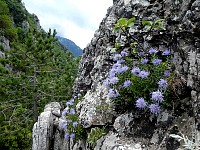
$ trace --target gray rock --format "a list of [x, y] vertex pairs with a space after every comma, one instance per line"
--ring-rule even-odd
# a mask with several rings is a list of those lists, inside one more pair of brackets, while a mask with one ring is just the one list
[[5, 36], [0, 36], [0, 46], [2, 46], [4, 50], [10, 50], [10, 47], [9, 40], [4, 37]]
[[[199, 0], [170, 0], [160, 1], [156, 0], [152, 1], [146, 0], [113, 0], [114, 5], [108, 9], [107, 13], [91, 41], [84, 50], [84, 52], [80, 62], [78, 76], [74, 84], [74, 93], [82, 92], [84, 97], [78, 104], [76, 108], [79, 115], [80, 122], [87, 130], [97, 126], [104, 126], [108, 127], [106, 135], [98, 140], [95, 150], [111, 150], [117, 149], [132, 150], [136, 149], [153, 150], [157, 149], [162, 150], [174, 150], [183, 149], [183, 141], [179, 142], [168, 135], [173, 134], [183, 134], [196, 142], [199, 143], [200, 127], [200, 66], [200, 36], [200, 25], [199, 21], [200, 17], [200, 5]], [[135, 26], [129, 31], [131, 35], [142, 39], [141, 43], [144, 48], [156, 47], [162, 50], [166, 48], [170, 48], [173, 54], [171, 60], [174, 73], [176, 77], [173, 82], [174, 92], [179, 94], [179, 99], [170, 101], [173, 108], [166, 110], [162, 109], [161, 113], [157, 116], [151, 116], [148, 112], [142, 113], [137, 110], [132, 110], [132, 112], [124, 114], [117, 114], [113, 109], [112, 100], [107, 96], [108, 90], [103, 86], [103, 82], [108, 75], [109, 70], [114, 62], [112, 61], [113, 56], [112, 49], [116, 41], [123, 43], [128, 39], [122, 32], [113, 32], [113, 27], [117, 20], [122, 17], [129, 18], [134, 17], [141, 20], [154, 20], [164, 18], [166, 31], [159, 32], [155, 31], [149, 36], [145, 36], [146, 30], [141, 30], [141, 26], [136, 22]], [[87, 139], [83, 139], [86, 141], [79, 141], [72, 146], [74, 150], [82, 146], [89, 150], [91, 146], [88, 146]], [[47, 112], [46, 117], [51, 117], [53, 113]], [[46, 130], [38, 131], [35, 135], [37, 138], [37, 134], [43, 136], [39, 132], [43, 132]], [[60, 137], [61, 132], [56, 132], [56, 137]], [[42, 114], [39, 120], [43, 119], [44, 114]], [[47, 122], [53, 121], [50, 118]], [[63, 145], [63, 142], [56, 145]], [[38, 127], [40, 123], [34, 125]]]

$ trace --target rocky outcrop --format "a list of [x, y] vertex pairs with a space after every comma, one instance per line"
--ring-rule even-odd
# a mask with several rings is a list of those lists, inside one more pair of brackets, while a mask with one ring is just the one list
[[[84, 53], [81, 60], [79, 68], [79, 74], [74, 86], [75, 92], [82, 91], [85, 95], [82, 102], [77, 105], [77, 109], [80, 114], [80, 121], [85, 128], [91, 128], [94, 126], [101, 126], [107, 124], [113, 126], [114, 132], [108, 132], [108, 134], [97, 143], [97, 147], [94, 149], [111, 149], [112, 146], [122, 145], [130, 145], [149, 150], [159, 149], [168, 150], [177, 149], [184, 143], [180, 143], [169, 136], [169, 134], [179, 134], [181, 133], [191, 138], [195, 135], [199, 134], [200, 119], [199, 112], [200, 99], [199, 92], [199, 65], [200, 59], [199, 55], [200, 39], [199, 32], [200, 22], [199, 23], [200, 15], [200, 2], [197, 0], [171, 0], [161, 1], [155, 0], [151, 1], [145, 0], [120, 0], [114, 1], [114, 5], [109, 8], [106, 16], [101, 23], [99, 28], [95, 33], [89, 45], [84, 49]], [[138, 115], [136, 112], [128, 113], [117, 116], [115, 112], [112, 109], [99, 112], [98, 107], [99, 104], [103, 104], [109, 106], [105, 108], [112, 108], [111, 100], [107, 96], [107, 92], [103, 87], [103, 80], [107, 77], [108, 71], [112, 64], [112, 48], [114, 47], [115, 39], [122, 42], [126, 38], [117, 33], [113, 32], [113, 27], [117, 20], [122, 17], [130, 18], [134, 16], [142, 20], [153, 20], [161, 18], [166, 18], [166, 32], [156, 32], [147, 38], [143, 39], [142, 46], [145, 48], [152, 47], [156, 47], [160, 49], [170, 48], [173, 52], [173, 56], [172, 61], [174, 65], [174, 70], [177, 75], [177, 77], [183, 84], [183, 89], [176, 89], [180, 94], [181, 96], [175, 111], [167, 111], [163, 112], [156, 118], [151, 118]], [[142, 34], [139, 25], [132, 29], [131, 34], [137, 35]], [[105, 120], [106, 116], [106, 115], [110, 116]], [[123, 141], [121, 145], [118, 141]], [[131, 149], [131, 146], [127, 148]]]
[[10, 50], [10, 44], [9, 40], [4, 37], [5, 36], [0, 36], [0, 46], [2, 46], [3, 50]]
[[32, 138], [33, 136], [33, 141], [32, 150], [48, 150], [52, 149], [54, 150], [67, 149], [68, 146], [66, 141], [64, 140], [64, 136], [62, 132], [62, 130], [59, 126], [59, 120], [61, 116], [61, 111], [60, 113], [61, 108], [60, 104], [56, 102], [52, 102], [52, 103], [46, 105], [43, 112], [42, 112], [38, 118], [38, 120], [34, 125], [33, 129], [33, 133]]
[[[200, 143], [200, 77], [199, 73], [200, 55], [200, 21], [200, 4], [199, 0], [167, 0], [163, 1], [157, 0], [113, 0], [114, 5], [108, 9], [107, 15], [102, 21], [99, 27], [91, 41], [85, 49], [80, 62], [78, 76], [74, 85], [74, 94], [80, 92], [84, 95], [82, 101], [78, 103], [77, 108], [79, 115], [80, 122], [87, 131], [95, 127], [106, 127], [106, 135], [102, 137], [98, 140], [95, 148], [93, 148], [85, 141], [77, 142], [72, 149], [79, 149], [79, 145], [87, 145], [81, 149], [110, 150], [114, 149], [135, 150], [177, 150], [183, 149], [183, 143], [169, 136], [172, 134], [183, 134], [196, 143]], [[165, 18], [165, 32], [153, 32], [148, 38], [144, 38], [144, 31], [140, 30], [139, 24], [130, 30], [130, 34], [140, 37], [143, 48], [156, 47], [162, 50], [169, 47], [173, 53], [172, 60], [174, 71], [177, 76], [175, 82], [177, 85], [175, 90], [180, 99], [171, 102], [177, 105], [175, 105], [173, 110], [163, 110], [157, 117], [150, 115], [143, 115], [134, 110], [123, 114], [117, 114], [113, 109], [113, 105], [111, 99], [107, 96], [108, 92], [103, 84], [113, 63], [113, 56], [112, 49], [116, 40], [122, 42], [127, 38], [119, 33], [113, 32], [113, 26], [120, 17], [130, 18], [134, 16], [140, 20], [152, 20]], [[44, 135], [40, 133], [47, 133], [45, 128], [44, 130], [35, 130], [35, 141], [39, 141], [39, 135]], [[38, 129], [41, 123], [36, 123], [34, 127]], [[51, 112], [47, 111], [48, 118], [52, 117]], [[44, 122], [43, 124], [49, 128], [52, 126]], [[47, 141], [45, 147], [50, 146]], [[39, 119], [45, 118], [43, 114]], [[53, 135], [51, 130], [48, 135]], [[47, 122], [52, 122], [52, 119], [48, 120]], [[44, 136], [45, 141], [45, 137], [49, 138], [51, 136]], [[57, 133], [56, 136], [61, 137]]]

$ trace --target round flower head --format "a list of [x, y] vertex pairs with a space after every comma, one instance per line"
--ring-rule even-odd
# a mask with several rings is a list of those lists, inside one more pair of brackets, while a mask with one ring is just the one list
[[69, 100], [71, 101], [69, 102], [74, 103], [75, 100], [73, 98]]
[[115, 54], [113, 60], [114, 58], [114, 61], [120, 60], [122, 57], [120, 54]]
[[64, 138], [66, 140], [70, 139], [69, 138], [69, 133], [65, 133]]
[[73, 133], [72, 133], [69, 135], [70, 139], [74, 139], [75, 138], [75, 134]]
[[146, 54], [144, 52], [140, 52], [139, 51], [138, 56], [144, 56]]
[[152, 92], [152, 96], [151, 99], [159, 103], [163, 102], [164, 99], [163, 98], [162, 92], [160, 92], [159, 90], [155, 92]]
[[158, 83], [159, 87], [159, 88], [166, 89], [168, 85], [167, 81], [163, 79], [160, 79]]
[[134, 67], [131, 71], [132, 74], [134, 75], [138, 75], [140, 71], [141, 70], [137, 67]]
[[114, 77], [110, 78], [109, 82], [110, 84], [114, 84], [118, 83], [119, 80], [118, 77]]
[[65, 129], [67, 125], [67, 122], [65, 120], [61, 120], [60, 122], [59, 120], [59, 127]]
[[126, 80], [128, 81], [125, 81], [123, 87], [127, 88], [128, 87], [131, 85], [131, 81], [130, 80]]
[[169, 55], [170, 55], [171, 51], [169, 49], [165, 49], [167, 50], [163, 51], [162, 55], [164, 56]]
[[146, 107], [147, 105], [146, 100], [145, 102], [144, 98], [140, 98], [136, 100], [136, 107], [142, 109]]
[[62, 116], [65, 116], [67, 114], [67, 110], [65, 108], [62, 112]]
[[150, 111], [150, 112], [156, 115], [160, 113], [160, 106], [157, 104], [151, 104], [149, 105]]
[[109, 78], [115, 77], [116, 71], [116, 69], [112, 68], [109, 72]]
[[160, 59], [156, 59], [152, 60], [153, 65], [158, 65], [163, 61]]
[[121, 59], [116, 62], [119, 64], [121, 64], [125, 62], [125, 60], [123, 59]]
[[121, 66], [116, 69], [116, 73], [120, 74], [121, 73], [126, 72], [128, 70], [128, 66]]
[[78, 122], [74, 121], [76, 122], [73, 122], [73, 127], [75, 128], [76, 126], [77, 128]]
[[69, 107], [71, 105], [73, 105], [73, 103], [69, 101], [67, 103], [66, 101], [66, 106]]
[[149, 49], [149, 54], [154, 54], [158, 52], [156, 49], [152, 48]]
[[115, 97], [119, 96], [119, 94], [116, 90], [112, 89], [109, 89], [108, 94], [110, 98], [117, 98]]
[[149, 76], [149, 72], [145, 71], [142, 71], [137, 75], [142, 78], [147, 78]]
[[170, 71], [169, 70], [165, 70], [164, 72], [164, 76], [168, 77], [169, 75], [170, 77]]
[[73, 115], [75, 114], [75, 112], [74, 108], [71, 108], [70, 110], [70, 114]]
[[147, 64], [148, 60], [149, 59], [143, 58], [145, 59], [141, 59], [141, 63], [143, 64]]
[[129, 54], [125, 51], [121, 51], [121, 56], [123, 56], [123, 57], [128, 55]]
[[77, 96], [80, 97], [81, 95], [79, 92]]

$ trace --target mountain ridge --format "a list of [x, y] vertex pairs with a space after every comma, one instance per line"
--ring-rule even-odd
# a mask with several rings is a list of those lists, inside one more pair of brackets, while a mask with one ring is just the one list
[[75, 58], [76, 57], [77, 57], [82, 55], [83, 51], [77, 44], [76, 46], [76, 43], [71, 40], [70, 39], [59, 36], [56, 36], [56, 37], [60, 43], [64, 46], [70, 51], [71, 51], [71, 52]]

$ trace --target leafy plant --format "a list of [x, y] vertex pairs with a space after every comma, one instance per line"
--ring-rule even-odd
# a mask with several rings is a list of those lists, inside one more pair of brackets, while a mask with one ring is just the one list
[[105, 128], [94, 127], [96, 128], [92, 128], [88, 136], [88, 140], [87, 138], [88, 143], [89, 143], [93, 146], [91, 147], [95, 147], [97, 143], [97, 139], [98, 140], [103, 136], [105, 135]]
[[187, 150], [198, 150], [200, 147], [199, 138], [200, 140], [200, 135], [198, 135], [200, 134], [196, 135], [196, 140], [194, 143], [192, 140], [188, 139], [188, 137], [183, 135], [182, 133], [180, 137], [180, 135], [173, 134], [168, 135], [173, 138], [174, 138], [180, 142], [180, 141], [184, 141], [184, 143], [183, 147]]
[[76, 114], [76, 110], [75, 109], [76, 105], [82, 98], [80, 92], [78, 95], [73, 98], [72, 98], [67, 102], [66, 103], [66, 108], [62, 111], [62, 115], [65, 119], [60, 121], [60, 123], [59, 124], [62, 129], [64, 129], [65, 132], [64, 137], [66, 140], [71, 139], [83, 139], [85, 137], [86, 133], [86, 132], [80, 123], [79, 124], [78, 118], [78, 114]]
[[[156, 48], [144, 49], [142, 45], [137, 38], [129, 33], [129, 28], [134, 26], [135, 17], [130, 19], [122, 18], [118, 20], [114, 27], [114, 31], [122, 31], [126, 35], [127, 41], [126, 46], [120, 46], [120, 43], [115, 44], [116, 48], [112, 51], [115, 53], [113, 57], [113, 61], [115, 62], [109, 72], [108, 77], [103, 84], [108, 88], [108, 94], [113, 100], [116, 106], [116, 110], [121, 111], [125, 108], [129, 109], [133, 109], [133, 107], [140, 109], [150, 110], [150, 112], [156, 115], [159, 114], [161, 106], [169, 106], [168, 102], [171, 91], [168, 84], [173, 75], [170, 75], [170, 67], [171, 67], [169, 59], [171, 51], [167, 48], [164, 52]], [[145, 33], [148, 35], [153, 30], [159, 30], [165, 28], [162, 26], [164, 19], [159, 19], [154, 21], [149, 21], [143, 20], [142, 23], [143, 27], [149, 29], [149, 32]]]

